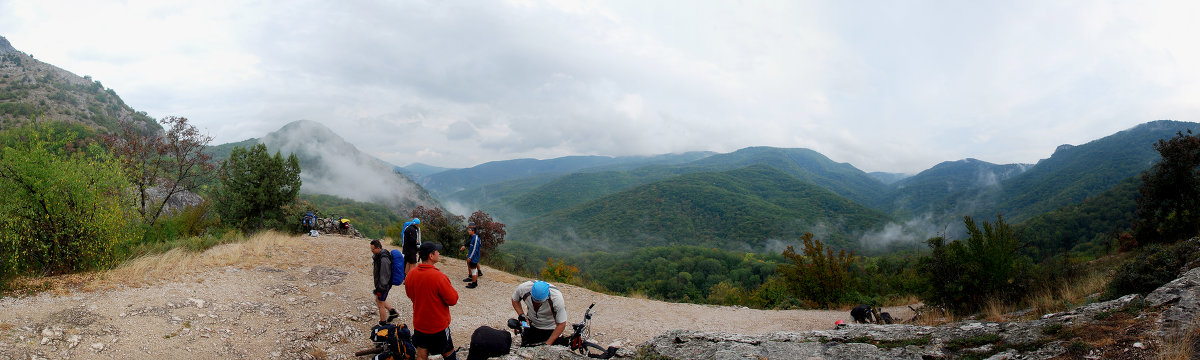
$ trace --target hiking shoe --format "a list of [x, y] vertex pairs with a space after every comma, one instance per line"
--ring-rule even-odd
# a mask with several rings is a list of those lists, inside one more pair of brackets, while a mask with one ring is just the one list
[[390, 323], [391, 322], [399, 316], [399, 314], [395, 312], [391, 312], [387, 318], [386, 322]]
[[473, 280], [469, 277], [462, 279], [462, 282], [470, 282]]
[[474, 282], [467, 284], [465, 287], [469, 289], [472, 289], [478, 287], [477, 282]]

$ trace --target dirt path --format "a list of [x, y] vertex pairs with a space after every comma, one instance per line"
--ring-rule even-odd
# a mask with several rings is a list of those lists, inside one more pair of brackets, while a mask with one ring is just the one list
[[[296, 237], [265, 233], [245, 243], [222, 245], [199, 255], [177, 251], [137, 261], [107, 273], [93, 274], [72, 289], [60, 289], [32, 297], [0, 299], [0, 358], [26, 359], [53, 358], [123, 359], [136, 358], [316, 358], [341, 359], [354, 358], [352, 352], [371, 346], [366, 333], [378, 320], [371, 292], [369, 243], [365, 240], [338, 236]], [[849, 320], [847, 312], [799, 310], [779, 311], [673, 303], [606, 295], [570, 285], [555, 284], [564, 292], [571, 323], [580, 321], [586, 304], [596, 303], [592, 334], [598, 344], [632, 347], [670, 329], [692, 329], [754, 334], [771, 332], [829, 329], [837, 319]], [[452, 307], [452, 335], [457, 346], [468, 346], [471, 331], [482, 325], [504, 329], [506, 319], [515, 316], [509, 299], [515, 286], [526, 279], [488, 268], [477, 289], [464, 289], [465, 261], [446, 258], [437, 266], [447, 274], [460, 294], [459, 304]], [[398, 286], [389, 300], [402, 314], [397, 322], [411, 323], [411, 304]], [[908, 309], [885, 309], [902, 318]]]

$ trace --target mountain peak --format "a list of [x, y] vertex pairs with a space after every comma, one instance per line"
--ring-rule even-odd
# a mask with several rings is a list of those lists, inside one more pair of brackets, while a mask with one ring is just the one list
[[3, 54], [11, 52], [18, 52], [4, 36], [0, 36], [0, 54]]

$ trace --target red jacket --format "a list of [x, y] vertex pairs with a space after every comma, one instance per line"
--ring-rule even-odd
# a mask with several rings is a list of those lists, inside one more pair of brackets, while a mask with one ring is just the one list
[[449, 307], [456, 304], [459, 297], [456, 291], [452, 286], [447, 276], [434, 266], [420, 262], [407, 276], [404, 283], [406, 295], [410, 298], [413, 305], [413, 326], [415, 330], [427, 334], [437, 333], [448, 328], [451, 320]]

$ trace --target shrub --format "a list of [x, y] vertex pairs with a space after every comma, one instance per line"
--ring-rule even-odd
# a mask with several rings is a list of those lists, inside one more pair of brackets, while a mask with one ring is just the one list
[[797, 254], [791, 245], [783, 252], [783, 256], [792, 262], [779, 265], [778, 271], [787, 282], [788, 287], [797, 298], [810, 300], [821, 307], [828, 307], [837, 304], [851, 287], [849, 272], [849, 268], [857, 259], [852, 252], [848, 254], [844, 249], [835, 255], [833, 249], [826, 249], [823, 243], [810, 233], [806, 233], [801, 237], [804, 245], [803, 255]]
[[932, 249], [932, 253], [919, 262], [929, 288], [923, 296], [928, 302], [943, 305], [957, 312], [972, 312], [983, 307], [988, 300], [1013, 300], [1025, 294], [1030, 287], [1030, 273], [1031, 261], [1018, 253], [1021, 243], [1014, 234], [1011, 226], [998, 217], [995, 224], [984, 222], [982, 229], [968, 216], [963, 219], [969, 236], [965, 240], [946, 243], [945, 239], [940, 237], [930, 239], [926, 242]]
[[1110, 282], [1105, 292], [1105, 298], [1110, 299], [1134, 293], [1148, 293], [1173, 280], [1184, 270], [1184, 265], [1200, 256], [1200, 249], [1196, 249], [1194, 242], [1188, 241], [1169, 245], [1154, 244], [1144, 247], [1138, 255], [1122, 264], [1116, 269]]
[[7, 277], [24, 273], [57, 274], [105, 267], [116, 263], [118, 246], [136, 237], [137, 226], [128, 222], [132, 214], [132, 204], [126, 195], [127, 183], [116, 160], [94, 142], [80, 149], [75, 141], [76, 133], [65, 132], [50, 125], [42, 124], [22, 127], [4, 132], [0, 138], [0, 254], [0, 276]]

